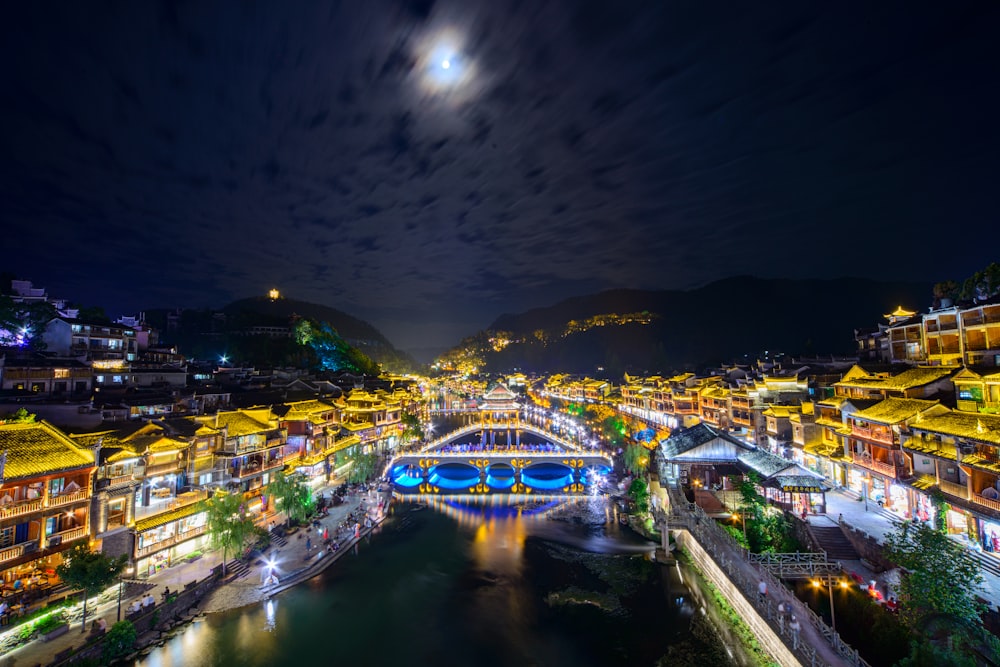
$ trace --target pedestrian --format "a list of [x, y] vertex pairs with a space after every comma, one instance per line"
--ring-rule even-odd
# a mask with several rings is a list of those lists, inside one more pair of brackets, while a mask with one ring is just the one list
[[801, 628], [801, 626], [796, 616], [792, 614], [791, 619], [789, 627], [791, 631], [792, 635], [793, 643], [793, 650], [797, 650], [799, 641], [799, 635]]
[[767, 595], [767, 584], [762, 578], [758, 585], [758, 589], [759, 599], [762, 603], [766, 599]]
[[324, 529], [323, 536], [323, 540], [325, 541], [329, 539], [329, 534], [328, 527]]
[[311, 541], [311, 537], [307, 537], [306, 540], [306, 545], [307, 551], [310, 551], [312, 545]]
[[779, 603], [777, 610], [778, 612], [778, 618], [779, 626], [782, 632], [784, 631], [784, 625], [786, 610], [786, 606], [784, 602]]

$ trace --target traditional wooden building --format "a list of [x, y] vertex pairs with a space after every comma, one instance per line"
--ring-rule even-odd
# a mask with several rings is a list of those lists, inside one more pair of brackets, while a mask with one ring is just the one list
[[54, 577], [54, 567], [61, 562], [61, 553], [74, 543], [90, 538], [89, 509], [95, 458], [93, 450], [84, 448], [46, 421], [24, 423], [0, 423], [0, 571], [5, 585], [13, 586], [16, 580], [24, 580], [39, 572], [48, 580]]

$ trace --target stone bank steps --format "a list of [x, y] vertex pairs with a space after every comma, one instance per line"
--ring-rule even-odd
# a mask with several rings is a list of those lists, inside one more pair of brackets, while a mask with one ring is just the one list
[[838, 526], [826, 526], [810, 525], [809, 529], [820, 548], [826, 551], [828, 560], [833, 561], [859, 560], [860, 556]]

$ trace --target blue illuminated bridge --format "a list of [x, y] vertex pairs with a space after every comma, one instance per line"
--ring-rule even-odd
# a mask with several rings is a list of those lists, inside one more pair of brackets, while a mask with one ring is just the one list
[[424, 445], [416, 451], [397, 455], [389, 464], [388, 472], [397, 495], [472, 496], [491, 494], [516, 494], [552, 496], [576, 496], [589, 494], [611, 470], [613, 463], [609, 455], [551, 431], [542, 423], [532, 423], [522, 418], [520, 408], [511, 400], [513, 396], [501, 385], [486, 395], [478, 413], [469, 423]]
[[395, 456], [389, 466], [389, 474], [398, 494], [473, 495], [500, 493], [559, 495], [582, 495], [590, 493], [590, 487], [611, 471], [612, 461], [609, 455], [594, 450], [584, 450], [552, 433], [548, 433], [538, 427], [521, 425], [511, 431], [521, 442], [490, 444], [491, 437], [507, 430], [505, 425], [497, 424], [493, 428], [479, 425], [462, 427], [415, 452]]

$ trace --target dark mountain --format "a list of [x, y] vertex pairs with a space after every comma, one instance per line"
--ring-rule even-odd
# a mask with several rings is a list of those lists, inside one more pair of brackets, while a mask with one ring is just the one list
[[869, 279], [793, 280], [740, 277], [718, 281], [690, 291], [614, 290], [566, 300], [550, 307], [499, 316], [487, 332], [481, 332], [445, 355], [443, 359], [473, 359], [495, 372], [517, 369], [534, 372], [562, 371], [592, 373], [600, 366], [608, 373], [635, 372], [663, 372], [709, 365], [757, 355], [765, 350], [799, 354], [846, 354], [854, 350], [853, 329], [875, 326], [899, 304], [916, 311], [931, 303], [931, 284], [874, 281]]
[[311, 320], [317, 323], [329, 323], [349, 343], [389, 370], [411, 369], [416, 363], [409, 355], [395, 348], [382, 333], [371, 324], [332, 307], [285, 298], [251, 297], [233, 302], [222, 309], [228, 320], [245, 327], [257, 325], [293, 326], [295, 320], [302, 318]]
[[248, 324], [286, 326], [292, 318], [296, 317], [309, 319], [318, 322], [328, 322], [351, 344], [378, 345], [393, 348], [392, 344], [372, 325], [337, 309], [328, 306], [284, 298], [272, 299], [265, 297], [250, 297], [233, 302], [221, 309], [228, 317], [237, 320], [247, 320]]
[[272, 300], [265, 297], [253, 297], [236, 301], [219, 310], [183, 310], [180, 317], [171, 321], [166, 310], [147, 310], [146, 315], [151, 324], [161, 330], [164, 342], [177, 344], [185, 355], [211, 359], [224, 353], [234, 361], [244, 361], [263, 366], [300, 365], [308, 361], [305, 351], [290, 338], [247, 334], [255, 327], [293, 327], [300, 318], [330, 324], [346, 342], [391, 371], [409, 370], [415, 365], [413, 359], [393, 346], [378, 329], [366, 322], [334, 308], [323, 305], [283, 298]]

